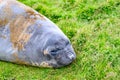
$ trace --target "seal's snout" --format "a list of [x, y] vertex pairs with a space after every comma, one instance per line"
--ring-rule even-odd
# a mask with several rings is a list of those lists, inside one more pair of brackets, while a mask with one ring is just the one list
[[[45, 54], [47, 58], [48, 57], [50, 61], [49, 61], [52, 67], [56, 68], [60, 67], [65, 66], [71, 63], [75, 60], [76, 56], [76, 55], [70, 42], [69, 39], [63, 36], [59, 35], [55, 35], [51, 37], [47, 40], [47, 41], [45, 45], [44, 52], [44, 56]], [[54, 64], [53, 62], [54, 60]]]
[[[71, 44], [66, 45], [68, 46], [63, 46], [63, 48], [56, 48], [50, 51], [48, 55], [50, 55], [52, 59], [54, 59], [56, 62], [55, 66], [53, 65], [51, 65], [55, 68], [65, 66], [73, 62], [74, 59], [75, 61], [76, 55], [71, 45]], [[60, 46], [59, 44], [58, 46]], [[57, 66], [56, 67], [56, 65], [57, 65]]]
[[69, 55], [68, 53], [68, 57], [70, 60], [74, 60], [76, 57], [74, 53], [70, 53]]
[[60, 51], [62, 52], [60, 52], [55, 56], [55, 60], [56, 60], [59, 66], [65, 66], [71, 63], [76, 57], [76, 56], [71, 46], [68, 46], [64, 49]]

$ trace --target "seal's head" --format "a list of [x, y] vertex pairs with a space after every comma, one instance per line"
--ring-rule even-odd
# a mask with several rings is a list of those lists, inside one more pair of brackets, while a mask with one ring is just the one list
[[65, 38], [62, 36], [55, 34], [53, 34], [47, 41], [44, 46], [44, 53], [43, 54], [50, 60], [48, 61], [47, 61], [50, 66], [55, 67], [61, 67], [69, 64], [74, 60], [76, 56], [74, 51], [69, 40], [66, 38]]
[[[34, 30], [35, 30], [33, 35], [32, 35], [31, 39], [28, 43], [28, 48], [26, 45], [26, 50], [29, 51], [25, 53], [30, 53], [34, 55], [31, 57], [33, 61], [33, 63], [37, 63], [37, 67], [39, 64], [39, 66], [46, 67], [52, 67], [56, 68], [60, 67], [65, 66], [71, 63], [76, 57], [75, 53], [71, 45], [70, 41], [63, 33], [59, 28], [50, 21], [46, 21], [48, 20], [44, 21], [38, 21], [37, 24], [41, 24], [41, 26], [39, 27], [34, 26]], [[27, 55], [30, 56], [30, 55], [31, 54]]]

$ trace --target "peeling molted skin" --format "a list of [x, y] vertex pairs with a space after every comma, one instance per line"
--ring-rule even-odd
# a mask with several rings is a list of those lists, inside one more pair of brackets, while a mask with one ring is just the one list
[[56, 68], [68, 65], [69, 64], [76, 58], [75, 52], [74, 51], [69, 40], [57, 26], [48, 19], [34, 10], [27, 6], [26, 6], [19, 2], [15, 0], [0, 0], [0, 60], [7, 61], [19, 64], [32, 65], [32, 66], [45, 67], [52, 67]]

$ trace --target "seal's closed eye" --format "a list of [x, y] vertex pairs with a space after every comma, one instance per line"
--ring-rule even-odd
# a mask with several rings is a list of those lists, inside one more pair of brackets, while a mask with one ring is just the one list
[[56, 56], [58, 51], [62, 49], [54, 49], [50, 51], [50, 53], [52, 56]]
[[49, 52], [53, 53], [56, 52], [61, 49], [54, 49]]

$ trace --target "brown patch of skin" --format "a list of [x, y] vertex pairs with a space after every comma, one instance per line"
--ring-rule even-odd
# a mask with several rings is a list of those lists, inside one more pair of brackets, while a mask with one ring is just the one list
[[40, 18], [42, 20], [46, 20], [44, 16], [38, 13], [35, 13], [35, 11], [31, 10], [32, 9], [28, 7], [26, 10], [26, 14], [27, 13], [31, 15], [34, 15], [35, 17], [35, 19]]
[[49, 54], [48, 53], [47, 49], [46, 51], [45, 49], [43, 53], [45, 54], [43, 55], [45, 55]]
[[11, 42], [13, 43], [13, 47], [16, 48], [18, 48], [18, 50], [24, 50], [24, 46], [29, 40], [31, 36], [31, 34], [26, 33], [27, 28], [31, 25], [34, 24], [35, 20], [37, 19], [46, 20], [43, 16], [36, 12], [32, 9], [31, 8], [24, 5], [16, 1], [12, 2], [8, 2], [9, 5], [15, 4], [19, 6], [21, 6], [21, 8], [23, 8], [26, 12], [27, 17], [22, 16], [20, 15], [15, 19], [11, 22], [10, 23], [11, 37]]
[[8, 24], [8, 20], [6, 19], [2, 20], [0, 20], [0, 25], [1, 27], [6, 25], [7, 22]]
[[[4, 15], [0, 15], [1, 16], [3, 17], [0, 17], [0, 26], [4, 26], [9, 22], [11, 15], [12, 17], [12, 12], [9, 5], [7, 4], [9, 3], [5, 3], [8, 5], [4, 7], [2, 11], [3, 14], [4, 12]], [[3, 1], [2, 0], [2, 2], [3, 2]], [[1, 4], [2, 4], [2, 3], [1, 2]], [[7, 12], [7, 13], [6, 14], [6, 12]], [[2, 19], [1, 20], [1, 18], [2, 18]]]
[[14, 53], [12, 54], [15, 59], [12, 61], [15, 63], [22, 64], [29, 65], [29, 63], [19, 59], [18, 54], [16, 53]]
[[43, 61], [40, 65], [40, 66], [45, 67], [47, 67], [52, 68], [52, 66], [51, 66], [46, 62]]
[[16, 48], [18, 48], [18, 50], [24, 49], [24, 45], [28, 42], [31, 36], [31, 34], [27, 33], [27, 28], [34, 23], [34, 19], [26, 18], [24, 16], [20, 16], [18, 17], [14, 20], [11, 22], [10, 23], [10, 29], [11, 33], [10, 38], [11, 36], [11, 42], [13, 43], [13, 47]]

